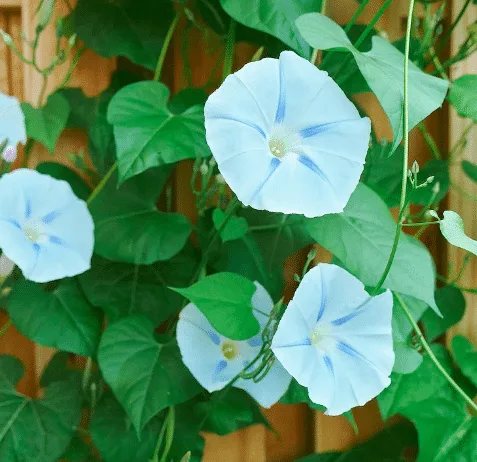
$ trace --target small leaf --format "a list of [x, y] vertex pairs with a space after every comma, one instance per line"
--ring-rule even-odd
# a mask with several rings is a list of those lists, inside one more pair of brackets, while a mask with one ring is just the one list
[[37, 284], [27, 281], [21, 282], [15, 285], [8, 299], [7, 306], [9, 314], [18, 330], [29, 338], [42, 345], [53, 347], [79, 355], [90, 356], [94, 354], [101, 334], [101, 316], [99, 311], [90, 305], [81, 292], [76, 281], [72, 279], [66, 279], [52, 292], [46, 292]]
[[226, 337], [236, 340], [246, 340], [256, 335], [259, 331], [259, 323], [253, 314], [252, 297], [256, 289], [255, 285], [249, 280], [237, 274], [231, 273], [218, 273], [205, 277], [192, 286], [183, 289], [172, 288], [196, 305], [202, 312], [217, 331]]
[[98, 352], [98, 360], [100, 368], [107, 383], [111, 388], [116, 397], [128, 414], [136, 430], [138, 436], [150, 420], [162, 410], [169, 406], [179, 404], [188, 400], [200, 392], [200, 387], [182, 362], [180, 352], [176, 341], [168, 338], [166, 343], [159, 343], [154, 336], [155, 325], [147, 318], [137, 315], [133, 315], [122, 319], [108, 327], [102, 337]]
[[[231, 216], [224, 228], [221, 230], [220, 235], [223, 242], [225, 242], [243, 238], [247, 234], [248, 230], [248, 224], [245, 218], [241, 217]], [[219, 230], [222, 224], [226, 217], [225, 212], [219, 208], [215, 208], [213, 214], [213, 220], [216, 230]]]
[[446, 286], [436, 290], [436, 302], [443, 317], [438, 316], [433, 312], [427, 311], [421, 319], [426, 334], [426, 338], [430, 341], [433, 341], [446, 332], [451, 327], [461, 320], [464, 314], [466, 305], [466, 301], [464, 296], [458, 288], [451, 286]]
[[[324, 15], [317, 13], [309, 13], [298, 18], [296, 22], [298, 29], [307, 42], [314, 48], [321, 50], [335, 49], [352, 53], [361, 72], [383, 108], [391, 124], [394, 134], [393, 151], [398, 146], [403, 137], [404, 85], [404, 55], [388, 42], [378, 36], [372, 37], [372, 49], [367, 52], [361, 52], [354, 47], [341, 27]], [[442, 105], [448, 89], [448, 82], [425, 73], [409, 61], [409, 130]]]
[[210, 151], [205, 139], [204, 114], [203, 105], [195, 105], [178, 114], [172, 113], [168, 107], [169, 91], [165, 85], [152, 81], [130, 84], [118, 92], [113, 98], [108, 108], [108, 120], [114, 127], [119, 169], [119, 181], [122, 182], [150, 168], [176, 162], [184, 159], [210, 156]]
[[24, 113], [27, 131], [28, 135], [45, 146], [50, 153], [54, 153], [57, 141], [67, 122], [70, 111], [70, 107], [68, 102], [60, 93], [55, 93], [49, 96], [45, 106], [36, 108], [27, 103], [22, 103], [22, 109]]
[[477, 108], [475, 104], [475, 96], [477, 89], [477, 75], [471, 74], [469, 75], [464, 75], [452, 82], [449, 93], [449, 101], [456, 110], [460, 116], [470, 118], [477, 123]]
[[461, 165], [464, 172], [472, 181], [477, 182], [477, 165], [474, 164], [466, 160], [463, 160]]
[[421, 354], [414, 348], [410, 344], [410, 339], [406, 337], [404, 333], [400, 331], [399, 325], [394, 318], [393, 321], [392, 329], [393, 335], [393, 347], [395, 355], [395, 362], [393, 368], [393, 372], [400, 374], [408, 374], [413, 372], [421, 365], [423, 358]]
[[[477, 256], [477, 242], [469, 237], [465, 233], [463, 219], [456, 212], [450, 211], [445, 211], [443, 220], [439, 220], [442, 234], [450, 244], [468, 251]], [[435, 211], [430, 211], [431, 215], [438, 219], [440, 219]]]

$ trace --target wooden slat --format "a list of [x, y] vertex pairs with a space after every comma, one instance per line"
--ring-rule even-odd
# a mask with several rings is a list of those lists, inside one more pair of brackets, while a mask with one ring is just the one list
[[15, 8], [20, 8], [21, 6], [21, 0], [0, 0], [0, 9]]
[[[464, 220], [466, 233], [475, 239], [477, 235], [476, 203], [464, 197], [452, 188], [449, 196], [448, 209], [457, 212]], [[467, 307], [463, 320], [449, 333], [449, 340], [455, 334], [463, 334], [477, 344], [477, 295], [465, 294]], [[477, 20], [477, 10], [471, 5], [454, 32], [451, 44], [452, 53], [456, 52], [459, 46], [467, 36], [467, 28]], [[459, 117], [453, 108], [450, 108], [450, 146], [454, 145], [469, 124], [471, 120]], [[468, 179], [461, 169], [460, 162], [456, 162], [451, 169], [451, 175], [452, 181], [471, 194], [477, 194], [477, 187], [472, 181]], [[477, 74], [477, 56], [474, 54], [465, 61], [454, 66], [451, 75], [453, 80], [464, 74]], [[472, 257], [459, 282], [460, 286], [471, 287], [477, 287], [477, 258]], [[451, 278], [461, 267], [465, 252], [449, 244], [448, 249], [448, 262], [452, 265]], [[463, 158], [477, 164], [477, 134], [475, 129], [468, 135], [468, 142]], [[465, 0], [454, 0], [452, 8], [452, 18], [456, 17]]]
[[[5, 93], [9, 93], [9, 58], [8, 47], [4, 44], [3, 40], [0, 40], [0, 91]], [[6, 11], [0, 9], [0, 29], [7, 30], [7, 15]]]

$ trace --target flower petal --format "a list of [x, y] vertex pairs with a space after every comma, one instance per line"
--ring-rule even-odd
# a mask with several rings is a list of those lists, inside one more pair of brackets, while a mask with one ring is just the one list
[[285, 394], [290, 384], [292, 378], [290, 375], [276, 359], [275, 362], [268, 373], [260, 382], [256, 383], [250, 380], [239, 379], [234, 386], [244, 390], [252, 396], [262, 407], [267, 408], [278, 402], [281, 397]]
[[177, 339], [183, 361], [192, 374], [203, 387], [210, 392], [222, 389], [235, 375], [230, 374], [229, 380], [226, 380], [229, 376], [229, 371], [221, 370], [221, 377], [225, 376], [225, 380], [218, 380], [215, 374], [219, 365], [224, 358], [221, 353], [220, 346], [222, 338], [213, 328], [197, 307], [192, 304], [188, 304], [181, 312], [177, 326]]
[[255, 308], [254, 315], [260, 323], [263, 329], [268, 320], [274, 305], [273, 301], [271, 297], [264, 287], [259, 283], [255, 281], [256, 290], [252, 297], [252, 306]]
[[0, 92], [0, 144], [6, 140], [8, 140], [7, 145], [16, 149], [17, 144], [19, 143], [26, 144], [26, 131], [24, 115], [19, 103], [16, 98], [6, 95]]
[[5, 256], [15, 263], [20, 268], [24, 274], [29, 274], [33, 269], [37, 261], [39, 249], [34, 247], [30, 241], [25, 236], [22, 230], [17, 226], [0, 218], [0, 246]]

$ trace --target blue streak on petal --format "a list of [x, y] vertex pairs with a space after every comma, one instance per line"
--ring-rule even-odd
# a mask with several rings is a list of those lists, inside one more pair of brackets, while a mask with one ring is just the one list
[[212, 331], [208, 331], [205, 333], [207, 333], [214, 344], [219, 345], [220, 343], [220, 339], [218, 335], [214, 332]]
[[65, 246], [65, 242], [60, 238], [56, 236], [49, 236], [49, 242], [56, 245]]
[[361, 310], [357, 310], [333, 321], [330, 323], [334, 326], [340, 326], [359, 315], [362, 311]]
[[26, 219], [29, 219], [31, 216], [31, 203], [29, 199], [26, 200], [25, 209], [25, 213]]
[[234, 117], [222, 115], [218, 115], [216, 116], [211, 116], [208, 118], [213, 119], [219, 119], [232, 121], [243, 124], [252, 128], [259, 132], [266, 139], [266, 135], [264, 131], [261, 127], [256, 124], [252, 122], [239, 119]]
[[255, 337], [248, 339], [247, 342], [251, 347], [257, 347], [261, 346], [263, 342], [260, 336], [255, 336]]
[[217, 380], [217, 376], [227, 367], [227, 361], [223, 360], [222, 360], [218, 362], [216, 367], [213, 373], [213, 380], [215, 381]]
[[352, 357], [361, 359], [366, 361], [366, 358], [360, 353], [352, 347], [349, 345], [341, 341], [337, 343], [337, 348], [344, 353]]
[[52, 222], [54, 220], [59, 216], [59, 213], [56, 211], [54, 211], [47, 214], [47, 215], [42, 218], [43, 223], [48, 224]]
[[333, 374], [334, 374], [334, 370], [332, 362], [329, 356], [324, 356], [323, 358], [326, 365], [329, 371]]
[[6, 220], [6, 221], [11, 224], [17, 228], [21, 230], [22, 228], [20, 224], [19, 225], [18, 221], [11, 219], [10, 219]]
[[270, 163], [270, 165], [267, 173], [265, 178], [253, 194], [250, 200], [251, 203], [254, 199], [255, 199], [262, 189], [266, 183], [279, 166], [281, 162], [277, 157], [273, 157]]
[[323, 274], [321, 274], [321, 301], [320, 308], [318, 313], [316, 322], [318, 323], [322, 317], [323, 315], [327, 300], [326, 288], [324, 283]]
[[35, 252], [39, 253], [40, 251], [40, 245], [37, 243], [33, 243], [33, 248], [35, 251]]
[[306, 337], [306, 338], [282, 345], [277, 345], [273, 348], [286, 348], [302, 346], [307, 346], [311, 345], [311, 341], [309, 337]]
[[243, 367], [244, 369], [247, 368], [250, 363], [250, 361], [248, 360], [244, 360], [243, 363]]
[[329, 180], [323, 172], [316, 164], [312, 159], [305, 155], [299, 155], [298, 159], [300, 163], [306, 167], [322, 179], [328, 182], [329, 184]]
[[299, 133], [302, 138], [307, 138], [312, 137], [318, 134], [320, 134], [335, 126], [348, 122], [352, 122], [354, 120], [341, 120], [343, 121], [339, 121], [313, 126], [300, 130]]
[[279, 123], [283, 122], [285, 116], [286, 98], [284, 71], [283, 67], [282, 60], [279, 60], [279, 98], [276, 115], [275, 119], [275, 123]]

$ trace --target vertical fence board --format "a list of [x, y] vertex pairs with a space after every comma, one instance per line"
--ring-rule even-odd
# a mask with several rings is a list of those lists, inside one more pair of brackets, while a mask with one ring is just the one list
[[[457, 212], [464, 220], [466, 233], [475, 239], [477, 235], [477, 226], [475, 202], [462, 196], [459, 192], [451, 188], [448, 205], [448, 209]], [[477, 295], [466, 293], [465, 297], [467, 302], [467, 307], [463, 320], [449, 333], [449, 339], [455, 334], [461, 334], [466, 336], [476, 344], [477, 340]], [[471, 5], [461, 21], [454, 31], [451, 46], [452, 52], [456, 52], [467, 36], [467, 28], [477, 20], [476, 8]], [[451, 180], [463, 189], [471, 194], [477, 195], [477, 186], [463, 173], [459, 160], [451, 168]], [[470, 124], [470, 120], [459, 117], [452, 107], [450, 113], [450, 146], [454, 145], [461, 135]], [[477, 56], [474, 54], [465, 61], [454, 66], [451, 75], [453, 80], [464, 74], [477, 74]], [[448, 250], [448, 260], [452, 267], [449, 272], [450, 279], [457, 274], [463, 263], [465, 251], [449, 245]], [[475, 287], [477, 279], [477, 259], [472, 257], [458, 284], [465, 287]], [[475, 163], [477, 162], [477, 135], [474, 127], [468, 137], [468, 143], [464, 152], [463, 158]], [[452, 18], [454, 19], [464, 4], [464, 0], [454, 0], [453, 5], [453, 11]]]

